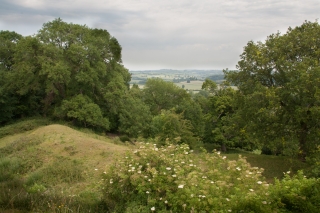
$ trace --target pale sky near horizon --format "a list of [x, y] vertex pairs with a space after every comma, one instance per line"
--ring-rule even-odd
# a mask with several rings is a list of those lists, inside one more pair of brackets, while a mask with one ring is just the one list
[[84, 25], [84, 24], [91, 28], [100, 28], [108, 30], [111, 35], [117, 38], [122, 47], [122, 57], [124, 66], [130, 70], [171, 69], [234, 69], [247, 42], [251, 40], [256, 41], [264, 41], [269, 34], [280, 32], [284, 34], [289, 26], [293, 27], [301, 25], [306, 20], [313, 22], [320, 18], [320, 0], [210, 0], [92, 0], [88, 1], [82, 0], [0, 0], [0, 30], [7, 30], [14, 31], [25, 36], [34, 34], [41, 28], [43, 23], [54, 20], [59, 17], [64, 21]]

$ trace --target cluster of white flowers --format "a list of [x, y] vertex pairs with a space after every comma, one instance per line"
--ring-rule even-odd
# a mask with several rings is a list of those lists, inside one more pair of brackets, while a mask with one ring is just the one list
[[[246, 191], [248, 195], [258, 193], [260, 188], [266, 188], [264, 182], [256, 179], [262, 171], [257, 167], [251, 168], [242, 162], [232, 161], [225, 161], [226, 156], [221, 156], [221, 152], [216, 152], [217, 155], [212, 154], [208, 154], [200, 160], [192, 155], [188, 147], [183, 145], [171, 146], [157, 148], [157, 144], [147, 144], [144, 146], [140, 146], [140, 150], [134, 150], [132, 154], [137, 154], [138, 159], [126, 156], [124, 171], [129, 173], [133, 178], [141, 178], [145, 187], [142, 191], [147, 194], [148, 199], [154, 199], [163, 202], [167, 205], [170, 197], [161, 193], [161, 197], [156, 197], [162, 189], [160, 184], [166, 183], [164, 191], [168, 186], [174, 193], [181, 194], [187, 193], [192, 199], [199, 200], [200, 203], [206, 202], [205, 200], [212, 202], [212, 192], [219, 196], [226, 193], [237, 193], [233, 189], [239, 186], [236, 184], [249, 183], [240, 187], [242, 192]], [[230, 198], [220, 197], [228, 202], [222, 202], [229, 208], [233, 202], [228, 203], [234, 195], [230, 194]], [[188, 203], [180, 203], [180, 208], [191, 208]], [[149, 207], [153, 213], [156, 210], [153, 203]], [[155, 154], [154, 158], [149, 156], [151, 153]], [[113, 179], [110, 179], [110, 184], [113, 184]], [[264, 204], [267, 204], [267, 201], [260, 201]], [[206, 164], [206, 162], [211, 162], [211, 164]], [[232, 181], [236, 179], [240, 182]], [[156, 159], [160, 159], [159, 163]], [[169, 206], [174, 205], [173, 202]], [[199, 165], [197, 168], [195, 164]], [[139, 161], [141, 159], [144, 161]]]

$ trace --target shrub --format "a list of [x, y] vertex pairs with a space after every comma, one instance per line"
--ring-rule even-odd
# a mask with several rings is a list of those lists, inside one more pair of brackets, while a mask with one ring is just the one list
[[297, 175], [293, 176], [292, 179], [289, 175], [289, 171], [285, 176], [283, 180], [276, 180], [275, 184], [270, 190], [271, 196], [273, 199], [277, 208], [283, 212], [306, 212], [310, 213], [315, 212], [319, 212], [320, 204], [320, 180], [313, 178], [306, 178], [302, 172], [303, 171], [299, 171]]
[[[244, 158], [240, 157], [238, 161], [228, 161], [225, 156], [221, 156], [219, 152], [210, 153], [202, 152], [194, 155], [187, 145], [175, 145], [169, 144], [159, 148], [154, 144], [140, 143], [138, 149], [128, 153], [124, 158], [117, 161], [108, 172], [103, 173], [103, 185], [104, 201], [109, 208], [111, 212], [149, 212], [154, 210], [158, 212], [205, 212], [212, 211], [227, 212], [236, 209], [240, 211], [249, 209], [249, 207], [255, 211], [262, 209], [266, 212], [272, 208], [262, 204], [269, 203], [269, 198], [266, 194], [269, 186], [263, 179], [261, 175], [262, 169], [255, 167], [251, 167]], [[246, 203], [249, 199], [250, 203]]]

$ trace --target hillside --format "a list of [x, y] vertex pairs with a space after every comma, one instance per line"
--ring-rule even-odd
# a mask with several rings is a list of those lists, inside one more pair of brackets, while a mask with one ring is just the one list
[[63, 125], [53, 124], [22, 133], [11, 135], [0, 139], [0, 154], [1, 158], [0, 167], [6, 159], [11, 159], [11, 164], [18, 164], [17, 172], [26, 182], [31, 188], [34, 184], [43, 185], [47, 190], [54, 191], [62, 191], [71, 195], [83, 193], [87, 190], [91, 191], [96, 187], [92, 187], [99, 182], [101, 173], [106, 170], [106, 167], [112, 163], [115, 156], [121, 155], [128, 150], [128, 146], [115, 144], [111, 139], [91, 133], [84, 133]]

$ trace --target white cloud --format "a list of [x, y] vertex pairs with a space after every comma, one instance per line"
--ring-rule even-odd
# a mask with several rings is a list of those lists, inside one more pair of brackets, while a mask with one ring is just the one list
[[204, 68], [213, 69], [230, 67], [234, 68], [243, 48], [249, 40], [263, 40], [269, 35], [278, 31], [285, 32], [288, 27], [301, 25], [304, 20], [314, 21], [319, 18], [320, 0], [307, 0], [303, 1], [297, 0], [259, 0], [255, 1], [249, 0], [161, 0], [137, 0], [133, 1], [125, 0], [92, 0], [88, 1], [82, 0], [58, 0], [54, 1], [44, 0], [0, 0], [0, 30], [13, 30], [25, 35], [34, 33], [41, 28], [42, 24], [60, 16], [64, 21], [89, 25], [87, 26], [107, 29], [110, 33], [118, 39], [123, 48], [123, 57], [124, 65], [130, 69], [140, 69], [137, 67], [174, 68]]

